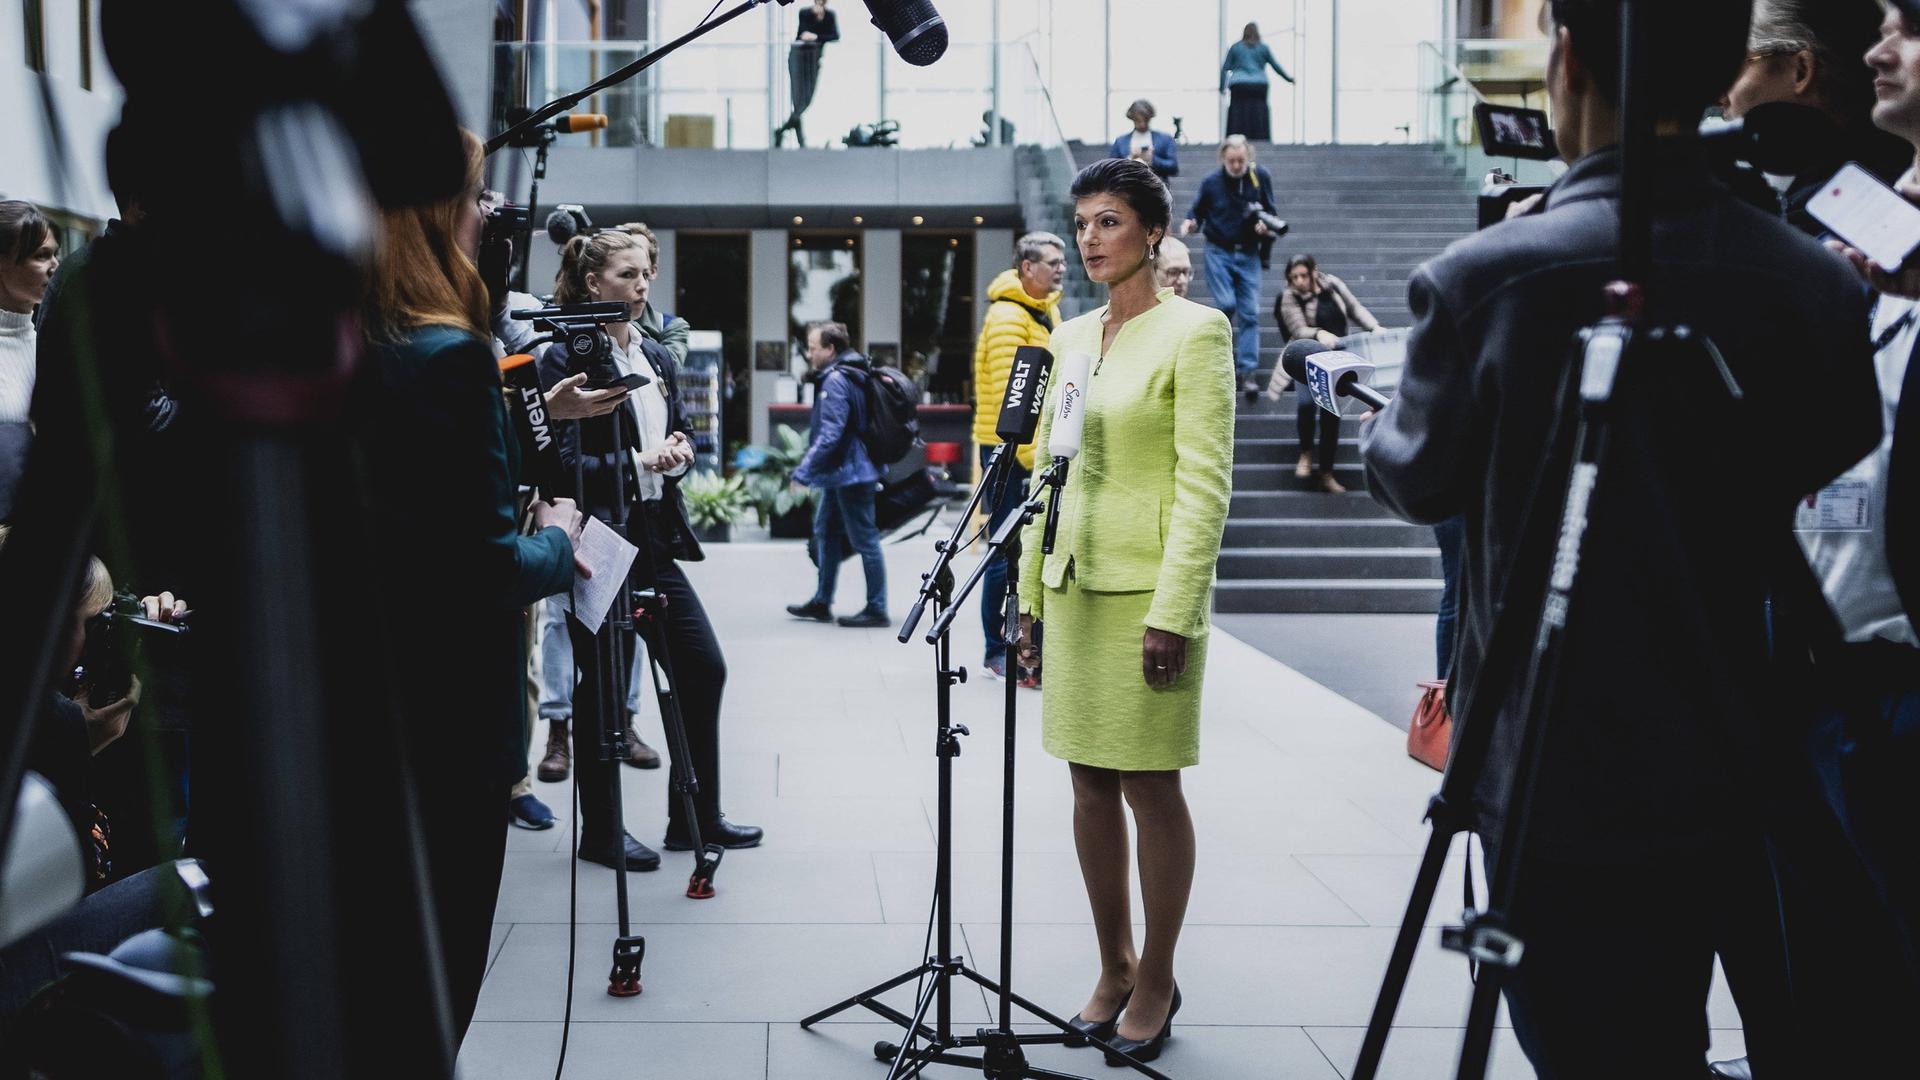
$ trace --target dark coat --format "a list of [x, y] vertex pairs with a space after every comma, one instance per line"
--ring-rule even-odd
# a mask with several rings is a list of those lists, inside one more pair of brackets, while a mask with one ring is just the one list
[[[1772, 558], [1789, 538], [1794, 507], [1876, 446], [1881, 426], [1864, 297], [1848, 268], [1808, 238], [1734, 198], [1693, 150], [1660, 147], [1655, 270], [1647, 294], [1651, 324], [1685, 324], [1715, 341], [1746, 396], [1735, 406], [1697, 348], [1652, 347], [1631, 353], [1616, 386], [1611, 448], [1592, 505], [1531, 835], [1540, 856], [1577, 861], [1623, 859], [1695, 845], [1726, 816], [1745, 813], [1737, 795], [1759, 717], [1751, 692], [1762, 684], [1766, 654], [1765, 606]], [[1476, 688], [1505, 584], [1529, 645], [1544, 557], [1559, 526], [1571, 432], [1552, 438], [1556, 399], [1576, 331], [1603, 315], [1602, 286], [1615, 275], [1620, 156], [1607, 150], [1582, 159], [1551, 190], [1542, 213], [1502, 224], [1457, 244], [1415, 273], [1409, 287], [1414, 321], [1399, 397], [1364, 431], [1364, 459], [1373, 496], [1407, 520], [1431, 524], [1464, 513], [1467, 530], [1455, 705]], [[1502, 681], [1500, 716], [1474, 807], [1484, 830], [1505, 813], [1501, 791], [1517, 757], [1521, 707]], [[1818, 362], [1824, 411], [1818, 424], [1806, 423], [1808, 364]], [[1515, 565], [1524, 543], [1529, 565]]]
[[[585, 490], [571, 493], [584, 511], [611, 523], [619, 493], [623, 488], [630, 504], [638, 499], [638, 477], [633, 468], [631, 455], [620, 451], [639, 445], [639, 421], [634, 405], [628, 404], [611, 415], [617, 419], [620, 442], [616, 443], [614, 425], [604, 418], [557, 424], [558, 442], [563, 468], [563, 484], [570, 484], [578, 458]], [[653, 521], [655, 550], [678, 561], [701, 561], [705, 557], [688, 521], [676, 477], [666, 477], [660, 516]], [[664, 347], [641, 334], [634, 328], [645, 356], [659, 375], [668, 406], [668, 430], [683, 432], [691, 442], [693, 435], [686, 419], [673, 359]], [[537, 369], [542, 389], [549, 390], [570, 374], [564, 349], [549, 345], [538, 354]], [[624, 470], [624, 476], [616, 478], [615, 467]]]
[[1229, 176], [1224, 167], [1218, 168], [1203, 179], [1196, 199], [1186, 217], [1198, 222], [1208, 244], [1226, 250], [1258, 250], [1261, 239], [1255, 232], [1254, 208], [1258, 206], [1270, 213], [1277, 213], [1271, 172], [1255, 163], [1239, 179]]
[[566, 591], [573, 581], [573, 551], [566, 533], [553, 526], [522, 536], [517, 511], [517, 440], [512, 438], [495, 360], [485, 340], [453, 328], [429, 326], [404, 343], [374, 347], [367, 360], [376, 380], [372, 397], [371, 470], [375, 484], [374, 526], [403, 542], [415, 556], [384, 561], [393, 641], [406, 643], [396, 674], [407, 727], [422, 761], [486, 777], [502, 795], [527, 772], [523, 718], [525, 665], [524, 609], [536, 600]]
[[799, 483], [818, 489], [832, 489], [858, 484], [873, 484], [885, 474], [872, 460], [866, 446], [867, 416], [864, 381], [870, 376], [867, 358], [849, 349], [830, 365], [810, 377], [816, 386], [814, 407], [810, 416], [809, 447], [792, 476]]

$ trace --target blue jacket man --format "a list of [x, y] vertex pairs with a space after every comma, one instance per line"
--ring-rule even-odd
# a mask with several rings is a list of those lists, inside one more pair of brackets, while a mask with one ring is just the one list
[[1251, 394], [1259, 389], [1254, 380], [1259, 361], [1260, 307], [1262, 272], [1272, 242], [1268, 228], [1256, 215], [1256, 210], [1276, 213], [1271, 173], [1253, 162], [1252, 147], [1243, 136], [1230, 136], [1220, 147], [1221, 167], [1204, 178], [1197, 197], [1181, 228], [1183, 236], [1200, 230], [1206, 238], [1205, 265], [1207, 284], [1216, 305], [1234, 326], [1235, 370], [1244, 390]]
[[839, 625], [849, 627], [888, 627], [885, 569], [875, 517], [875, 499], [882, 472], [872, 460], [865, 444], [867, 360], [853, 349], [844, 324], [823, 321], [808, 327], [806, 350], [816, 388], [807, 452], [794, 473], [794, 482], [817, 490], [813, 537], [818, 574], [815, 595], [805, 603], [787, 606], [791, 616], [823, 622], [835, 621], [831, 611], [839, 569], [848, 546], [860, 555], [867, 584], [866, 604], [858, 614], [838, 618]]

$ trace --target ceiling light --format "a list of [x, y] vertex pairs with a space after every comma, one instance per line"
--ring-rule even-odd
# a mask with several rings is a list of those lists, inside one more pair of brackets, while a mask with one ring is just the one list
[[913, 225], [918, 226], [924, 225], [925, 221], [924, 217], [920, 215], [916, 215], [912, 217], [911, 221]]

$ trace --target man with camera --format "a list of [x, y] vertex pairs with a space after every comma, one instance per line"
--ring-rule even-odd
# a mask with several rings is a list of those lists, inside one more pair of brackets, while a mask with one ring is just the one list
[[1184, 237], [1200, 230], [1206, 239], [1205, 264], [1209, 293], [1234, 327], [1236, 376], [1251, 400], [1260, 389], [1255, 377], [1259, 361], [1261, 283], [1264, 270], [1271, 261], [1271, 249], [1285, 223], [1277, 219], [1272, 173], [1255, 163], [1253, 147], [1243, 135], [1232, 135], [1222, 143], [1219, 151], [1220, 167], [1206, 177], [1180, 231]]
[[[1765, 700], [1770, 559], [1785, 544], [1795, 505], [1872, 449], [1881, 429], [1873, 369], [1858, 327], [1868, 313], [1859, 287], [1810, 239], [1734, 198], [1689, 135], [1745, 62], [1751, 0], [1634, 5], [1650, 43], [1649, 77], [1630, 88], [1658, 126], [1651, 161], [1654, 266], [1644, 286], [1644, 326], [1688, 327], [1689, 335], [1638, 333], [1608, 404], [1608, 440], [1587, 512], [1576, 587], [1561, 640], [1558, 692], [1545, 717], [1532, 814], [1510, 822], [1506, 799], [1524, 724], [1522, 674], [1555, 542], [1575, 423], [1561, 408], [1577, 333], [1609, 313], [1605, 288], [1616, 276], [1622, 185], [1621, 0], [1550, 0], [1548, 81], [1562, 153], [1572, 166], [1534, 212], [1463, 241], [1417, 272], [1409, 287], [1415, 320], [1399, 396], [1363, 433], [1370, 490], [1401, 517], [1431, 524], [1463, 513], [1466, 538], [1455, 703], [1490, 694], [1496, 707], [1466, 718], [1495, 725], [1471, 810], [1496, 866], [1504, 826], [1527, 831], [1511, 922], [1526, 951], [1506, 990], [1516, 1034], [1540, 1076], [1698, 1077], [1707, 1043], [1705, 1005], [1715, 953], [1726, 940], [1777, 933], [1779, 915], [1758, 818], [1768, 794], [1757, 782], [1750, 731]], [[1758, 1076], [1794, 1072], [1783, 957], [1726, 959]], [[1817, 374], [1828, 415], [1814, 428], [1803, 423], [1806, 380]], [[1794, 432], [1791, 454], [1778, 452], [1783, 432]]]

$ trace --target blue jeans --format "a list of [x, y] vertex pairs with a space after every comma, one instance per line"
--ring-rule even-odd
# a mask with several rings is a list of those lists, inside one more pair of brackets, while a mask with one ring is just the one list
[[[573, 713], [575, 670], [566, 613], [558, 597], [550, 597], [542, 603], [543, 621], [538, 684], [539, 696], [538, 712], [541, 719], [569, 719]], [[644, 666], [644, 646], [636, 640], [626, 706], [629, 716], [640, 711], [640, 691]]]
[[1448, 678], [1456, 637], [1456, 630], [1459, 608], [1459, 587], [1465, 537], [1465, 516], [1457, 515], [1432, 527], [1440, 549], [1444, 583], [1436, 625], [1437, 678]]
[[865, 611], [882, 614], [887, 612], [887, 598], [885, 568], [875, 517], [876, 485], [871, 482], [819, 489], [813, 533], [818, 569], [818, 582], [814, 601], [832, 606], [840, 564], [845, 555], [842, 539], [861, 557], [867, 585]]
[[1262, 272], [1257, 253], [1251, 251], [1231, 252], [1209, 245], [1204, 253], [1208, 287], [1216, 305], [1234, 326], [1235, 364], [1237, 378], [1243, 380], [1254, 374], [1259, 365], [1260, 299]]
[[[985, 640], [985, 659], [988, 664], [1004, 658], [1008, 644], [1004, 636], [1007, 577], [1005, 562], [996, 555], [990, 563], [981, 586], [981, 610]], [[1000, 497], [988, 506], [990, 530], [997, 530], [1026, 498], [1030, 473], [1015, 460]], [[998, 447], [982, 446], [978, 447], [983, 479], [987, 466]]]

